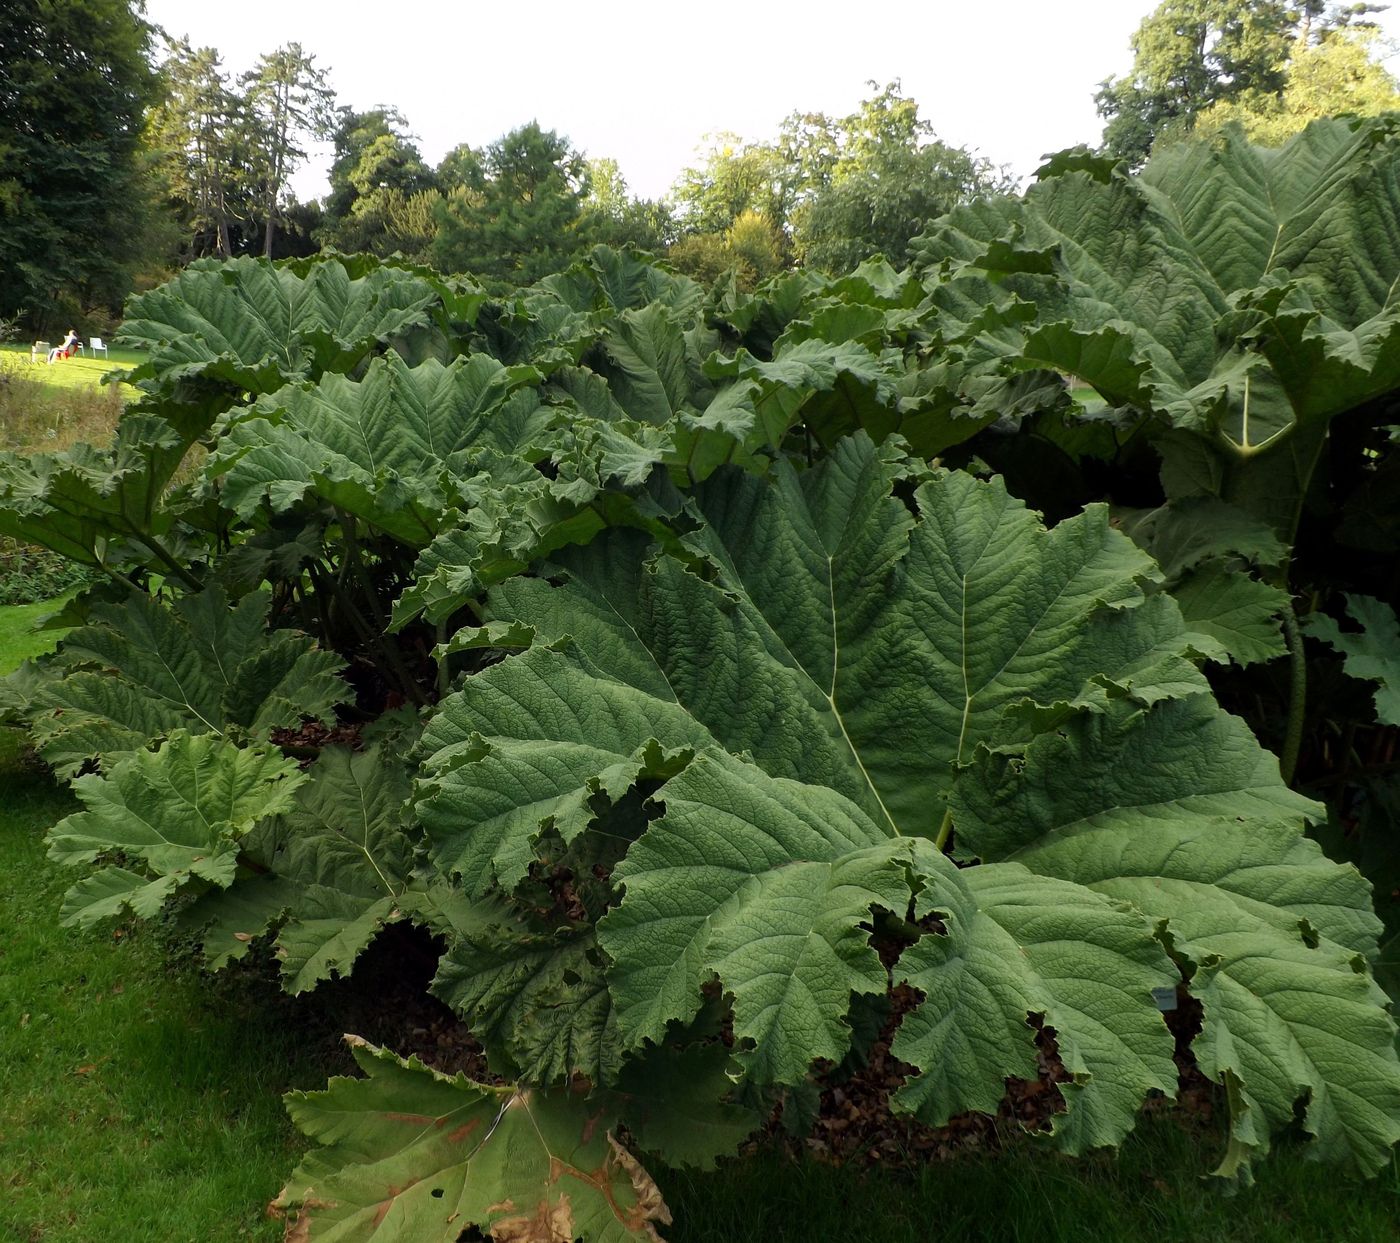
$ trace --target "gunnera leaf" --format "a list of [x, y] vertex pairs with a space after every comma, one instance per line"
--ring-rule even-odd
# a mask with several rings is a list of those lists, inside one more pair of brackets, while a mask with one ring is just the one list
[[1276, 773], [1241, 722], [1194, 698], [1115, 728], [1111, 718], [1087, 719], [1033, 741], [1013, 773], [1004, 757], [983, 754], [959, 784], [957, 821], [967, 850], [1020, 862], [1040, 874], [1072, 881], [1165, 922], [1173, 954], [1186, 965], [1189, 991], [1204, 1005], [1204, 1029], [1193, 1045], [1201, 1070], [1231, 1090], [1233, 1139], [1226, 1172], [1269, 1146], [1270, 1134], [1290, 1124], [1297, 1108], [1316, 1143], [1317, 1155], [1362, 1170], [1376, 1170], [1400, 1135], [1400, 1083], [1394, 1047], [1395, 1026], [1369, 968], [1377, 959], [1380, 922], [1372, 912], [1368, 884], [1353, 867], [1334, 864], [1297, 829], [1297, 818], [1281, 814], [1291, 800], [1299, 815], [1321, 814], [1274, 782]]
[[410, 787], [406, 765], [377, 746], [358, 752], [328, 747], [306, 774], [292, 806], [284, 809], [268, 847], [258, 851], [257, 870], [241, 875], [227, 890], [207, 893], [182, 913], [182, 924], [198, 931], [211, 966], [218, 968], [244, 955], [252, 941], [275, 928], [274, 949], [280, 962], [283, 987], [293, 995], [308, 991], [327, 979], [348, 974], [359, 955], [387, 925], [407, 920], [442, 930], [453, 896], [419, 866], [406, 803]]
[[[839, 1060], [850, 1046], [850, 998], [884, 989], [887, 977], [868, 940], [879, 912], [938, 916], [898, 969], [926, 995], [901, 1041], [917, 1070], [899, 1101], [931, 1120], [996, 1103], [1005, 1078], [1033, 1067], [1033, 1021], [1056, 1030], [1071, 1077], [1055, 1136], [1071, 1151], [1118, 1142], [1148, 1091], [1170, 1091], [1172, 1041], [1159, 1010], [1183, 970], [1205, 1006], [1205, 1028], [1252, 1047], [1205, 1064], [1234, 1090], [1259, 1146], [1307, 1100], [1374, 1098], [1368, 1109], [1319, 1108], [1308, 1114], [1324, 1153], [1373, 1170], [1400, 1117], [1400, 1070], [1389, 1042], [1390, 1021], [1365, 971], [1376, 923], [1356, 872], [1327, 863], [1301, 836], [1317, 807], [1284, 787], [1274, 758], [1215, 703], [1193, 661], [1200, 643], [1160, 584], [1160, 570], [1095, 508], [1047, 530], [998, 484], [934, 471], [857, 435], [805, 472], [779, 463], [766, 478], [724, 470], [696, 489], [683, 551], [661, 551], [636, 532], [613, 532], [489, 593], [485, 635], [526, 650], [468, 679], [428, 726], [418, 804], [435, 864], [477, 894], [514, 892], [551, 840], [580, 841], [639, 783], [652, 802], [610, 877], [622, 895], [597, 926], [618, 1028], [630, 1050], [644, 1048], [696, 1014], [712, 979], [733, 1007], [735, 1063], [754, 1084], [795, 1085], [818, 1057]], [[1194, 930], [1216, 881], [1211, 845], [1254, 833], [1262, 845], [1260, 954], [1289, 964], [1316, 937], [1346, 936], [1349, 958], [1319, 954], [1277, 975], [1352, 1007], [1350, 1059], [1300, 1018], [1289, 1027], [1300, 1054], [1286, 1065], [1262, 1024], [1234, 1022], [1233, 1006], [1262, 1004], [1274, 985], [1247, 974], [1233, 976], [1238, 994], [1213, 985], [1214, 951], [1193, 957]], [[1106, 869], [1135, 842], [1166, 832], [1201, 870], [1201, 892], [1164, 883], [1139, 896], [1104, 891], [1093, 870], [1071, 873], [1051, 844], [1086, 837]], [[936, 848], [949, 842], [975, 866], [965, 877]], [[949, 984], [949, 975], [987, 992], [981, 1003]], [[1305, 893], [1325, 894], [1316, 912], [1296, 907]]]
[[353, 259], [339, 257], [309, 267], [244, 257], [226, 261], [196, 261], [165, 285], [130, 299], [118, 341], [149, 352], [148, 359], [128, 375], [128, 381], [163, 393], [181, 384], [212, 384], [238, 392], [269, 393], [292, 379], [314, 379], [325, 371], [348, 372], [376, 346], [429, 321], [429, 310], [440, 301], [440, 290], [413, 270], [381, 264], [359, 273], [352, 272]]
[[235, 879], [241, 840], [260, 819], [287, 810], [303, 777], [294, 764], [274, 753], [238, 747], [219, 737], [178, 732], [153, 751], [137, 751], [106, 774], [78, 777], [72, 787], [86, 808], [60, 821], [48, 834], [49, 858], [72, 867], [92, 863], [107, 855], [121, 855], [128, 867], [108, 867], [70, 889], [63, 906], [63, 923], [86, 926], [128, 910], [143, 918], [157, 914], [167, 899], [185, 886], [226, 888]]
[[214, 587], [179, 598], [169, 607], [142, 593], [132, 593], [124, 603], [95, 605], [86, 625], [69, 633], [47, 671], [46, 683], [33, 693], [27, 715], [40, 752], [63, 775], [70, 775], [95, 756], [106, 766], [174, 730], [221, 735], [234, 728], [264, 740], [274, 728], [297, 725], [305, 718], [328, 720], [349, 694], [338, 655], [319, 649], [310, 637], [292, 630], [267, 631], [269, 592], [253, 592], [232, 606], [221, 588]]
[[446, 365], [431, 359], [411, 368], [393, 351], [372, 361], [361, 379], [329, 373], [314, 387], [289, 384], [230, 417], [206, 469], [207, 478], [219, 481], [220, 501], [247, 520], [264, 504], [275, 515], [308, 500], [336, 506], [410, 546], [427, 546], [443, 525], [446, 511], [462, 502], [456, 481], [474, 474], [483, 455], [536, 457], [552, 416], [529, 386], [541, 377], [530, 367], [508, 368], [487, 355], [475, 354]]
[[477, 1084], [464, 1075], [448, 1076], [352, 1037], [352, 1051], [366, 1078], [335, 1078], [324, 1092], [293, 1092], [286, 1101], [298, 1129], [322, 1146], [308, 1153], [273, 1205], [296, 1216], [288, 1231], [295, 1238], [349, 1243], [391, 1237], [422, 1243], [453, 1243], [473, 1225], [498, 1243], [621, 1243], [625, 1240], [659, 1240], [655, 1224], [670, 1224], [670, 1214], [653, 1180], [611, 1134], [616, 1118], [605, 1105], [563, 1093]]
[[1306, 633], [1330, 646], [1345, 657], [1344, 668], [1349, 676], [1375, 683], [1374, 700], [1377, 718], [1385, 724], [1400, 725], [1400, 625], [1392, 608], [1371, 597], [1349, 594], [1346, 598], [1348, 616], [1361, 627], [1359, 632], [1343, 632], [1335, 620], [1324, 614], [1313, 614], [1303, 622]]

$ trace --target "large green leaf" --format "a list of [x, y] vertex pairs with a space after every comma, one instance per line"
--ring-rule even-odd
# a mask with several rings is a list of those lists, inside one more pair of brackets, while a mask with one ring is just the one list
[[964, 368], [1012, 372], [1050, 367], [1091, 384], [1112, 405], [1127, 406], [1185, 434], [1192, 455], [1206, 466], [1190, 488], [1169, 454], [1165, 478], [1170, 497], [1213, 496], [1243, 507], [1291, 544], [1301, 505], [1329, 421], [1400, 386], [1400, 249], [1394, 242], [1400, 211], [1400, 128], [1389, 118], [1319, 120], [1279, 149], [1253, 146], [1234, 130], [1207, 141], [1175, 144], [1150, 161], [1139, 178], [1070, 160], [1052, 162], [1024, 197], [958, 208], [919, 244], [944, 341]]
[[138, 407], [125, 412], [110, 449], [78, 444], [58, 454], [0, 454], [0, 533], [21, 541], [47, 547], [74, 561], [121, 570], [132, 564], [168, 573], [171, 567], [160, 558], [161, 541], [174, 522], [162, 504], [168, 485], [193, 444], [209, 429], [213, 412], [165, 405], [158, 412]]
[[1311, 615], [1305, 622], [1306, 633], [1326, 643], [1345, 657], [1344, 667], [1348, 676], [1376, 683], [1374, 700], [1377, 718], [1385, 724], [1400, 725], [1400, 625], [1392, 608], [1374, 598], [1358, 595], [1347, 595], [1347, 615], [1361, 627], [1360, 632], [1343, 632], [1335, 620], [1321, 613]]
[[338, 259], [308, 267], [240, 257], [223, 263], [207, 260], [189, 265], [173, 281], [129, 301], [118, 341], [149, 352], [149, 358], [129, 375], [130, 381], [164, 390], [180, 382], [209, 381], [251, 393], [270, 393], [291, 379], [316, 377], [324, 371], [347, 372], [374, 348], [408, 329], [427, 324], [430, 308], [440, 301], [440, 291], [420, 274], [408, 269], [377, 265], [353, 275], [350, 260]]
[[[617, 687], [589, 690], [630, 706], [608, 710], [601, 729], [574, 734], [533, 659], [493, 669], [481, 685], [533, 712], [538, 701], [550, 715], [540, 726], [568, 745], [627, 730], [608, 752], [628, 755], [655, 739], [668, 747], [701, 745], [711, 735], [737, 755], [748, 751], [770, 774], [823, 783], [849, 796], [890, 831], [934, 834], [955, 769], [983, 741], [1007, 742], [1026, 732], [1027, 706], [1100, 705], [1123, 695], [1140, 702], [1206, 688], [1184, 654], [1189, 646], [1172, 603], [1161, 596], [1147, 603], [1141, 586], [1155, 568], [1095, 510], [1048, 532], [1001, 488], [958, 474], [941, 475], [917, 490], [918, 516], [890, 495], [910, 464], [865, 440], [849, 440], [821, 468], [802, 475], [782, 467], [769, 485], [734, 472], [699, 491], [698, 504], [709, 521], [693, 538], [694, 551], [716, 567], [713, 583], [670, 556], [647, 560], [642, 542], [629, 535], [605, 537], [585, 554], [558, 562], [571, 575], [567, 592], [556, 593], [543, 580], [513, 579], [490, 596], [492, 615], [528, 624], [546, 641], [572, 640], [565, 660]], [[501, 731], [476, 718], [477, 695], [450, 700], [424, 744], [439, 749], [474, 731], [486, 738]], [[442, 781], [443, 798], [456, 782], [482, 779], [464, 769]], [[584, 786], [570, 776], [562, 792], [578, 797]], [[511, 714], [512, 730], [523, 729], [523, 715]], [[905, 745], [916, 728], [920, 746]], [[660, 733], [662, 717], [677, 724]]]
[[185, 886], [227, 888], [236, 878], [241, 840], [259, 820], [287, 810], [302, 777], [294, 764], [273, 753], [240, 748], [218, 737], [180, 733], [175, 734], [155, 751], [137, 751], [105, 776], [80, 776], [72, 786], [86, 807], [56, 824], [48, 836], [49, 858], [74, 867], [109, 855], [119, 855], [134, 867], [109, 867], [71, 889], [64, 903], [64, 922], [86, 926], [127, 909], [146, 918], [158, 913], [165, 900]]
[[1054, 1035], [1058, 1053], [1071, 1078], [1059, 1086], [1071, 1110], [1055, 1120], [1061, 1143], [1070, 1151], [1117, 1144], [1130, 1130], [1144, 1095], [1152, 1089], [1174, 1096], [1173, 1040], [1162, 1019], [1159, 1002], [1175, 998], [1176, 971], [1145, 918], [1135, 910], [1115, 905], [1077, 885], [1037, 875], [1016, 864], [995, 864], [956, 873], [957, 883], [936, 884], [918, 900], [920, 915], [935, 911], [950, 925], [949, 935], [923, 937], [900, 957], [898, 975], [923, 993], [926, 1001], [902, 1022], [891, 1052], [925, 1072], [897, 1092], [893, 1103], [937, 1126], [967, 1109], [995, 1112], [1007, 1077], [1037, 1077], [1036, 1033], [1027, 1020], [1036, 1015]]
[[314, 389], [290, 384], [238, 413], [226, 426], [205, 473], [219, 484], [221, 502], [248, 519], [263, 502], [278, 513], [313, 495], [412, 545], [426, 545], [442, 526], [446, 510], [462, 501], [456, 480], [475, 473], [483, 456], [538, 456], [550, 418], [533, 391], [519, 389], [540, 379], [531, 367], [508, 368], [486, 355], [472, 355], [445, 366], [432, 359], [411, 368], [394, 352], [373, 361], [361, 380], [328, 373]]
[[[618, 1031], [630, 1047], [657, 1041], [696, 1014], [711, 978], [733, 1005], [736, 1062], [754, 1082], [796, 1083], [815, 1057], [840, 1058], [850, 1045], [849, 998], [881, 988], [884, 975], [866, 938], [877, 912], [937, 914], [943, 926], [910, 949], [900, 970], [926, 994], [900, 1043], [919, 1071], [900, 1101], [932, 1118], [996, 1104], [1005, 1076], [1034, 1072], [1033, 1021], [1053, 1029], [1071, 1078], [1056, 1136], [1072, 1150], [1117, 1142], [1147, 1092], [1171, 1088], [1170, 1038], [1159, 1014], [1175, 983], [1166, 949], [1199, 986], [1210, 1037], [1231, 1023], [1230, 1003], [1186, 946], [1199, 913], [1189, 890], [1170, 886], [1115, 907], [1053, 860], [1048, 843], [1085, 834], [1103, 864], [1155, 833], [1209, 845], [1223, 831], [1256, 841], [1269, 881], [1254, 897], [1256, 922], [1302, 944], [1301, 922], [1363, 956], [1373, 948], [1375, 920], [1354, 872], [1325, 863], [1301, 836], [1316, 807], [1281, 784], [1276, 761], [1212, 701], [1186, 654], [1199, 647], [1168, 595], [1144, 591], [1158, 571], [1098, 510], [1046, 531], [997, 485], [923, 470], [857, 437], [802, 474], [781, 465], [766, 479], [724, 471], [694, 493], [694, 526], [680, 555], [649, 550], [640, 534], [612, 534], [555, 561], [547, 578], [515, 578], [490, 592], [488, 626], [468, 641], [533, 647], [478, 674], [443, 705], [424, 738], [428, 778], [418, 797], [434, 857], [480, 893], [514, 890], [551, 843], [625, 831], [611, 878], [622, 898], [598, 925]], [[1355, 1066], [1294, 1022], [1300, 1056], [1282, 1079], [1273, 1035], [1254, 1023], [1228, 1028], [1250, 1053], [1207, 1061], [1215, 1078], [1229, 1082], [1262, 1147], [1303, 1096], [1347, 1098], [1363, 1075], [1386, 1084], [1378, 1109], [1314, 1111], [1322, 1151], [1374, 1169], [1399, 1075], [1378, 993], [1348, 958], [1318, 956], [1305, 988], [1354, 1008]], [[957, 874], [922, 840], [950, 830], [963, 854], [1019, 862]], [[661, 815], [624, 824], [601, 817], [639, 783]], [[1183, 848], [1209, 890], [1216, 864]], [[489, 1023], [496, 1006], [477, 1000], [474, 1014]]]
[[217, 968], [246, 953], [251, 942], [273, 929], [284, 989], [299, 994], [334, 976], [348, 974], [356, 959], [385, 926], [407, 919], [445, 932], [455, 896], [420, 867], [406, 805], [410, 787], [406, 765], [376, 745], [360, 752], [328, 747], [309, 770], [292, 806], [284, 809], [276, 830], [258, 844], [256, 867], [225, 891], [206, 893], [181, 915], [183, 924], [199, 931], [210, 963]]
[[465, 1019], [485, 1048], [493, 1069], [507, 1076], [546, 1085], [582, 1076], [595, 1084], [615, 1080], [624, 1052], [594, 935], [586, 925], [571, 924], [553, 929], [514, 911], [504, 902], [480, 902], [456, 907], [448, 930], [449, 944], [431, 989]]
[[69, 633], [49, 669], [46, 684], [33, 694], [28, 716], [42, 754], [62, 773], [72, 773], [93, 756], [107, 763], [177, 729], [221, 735], [235, 729], [265, 739], [272, 729], [297, 725], [305, 718], [327, 720], [348, 694], [338, 656], [318, 649], [310, 638], [296, 631], [267, 631], [268, 592], [251, 593], [232, 607], [218, 587], [178, 598], [170, 608], [143, 593], [132, 593], [122, 605], [95, 605], [86, 625]]
[[477, 1084], [464, 1075], [448, 1076], [352, 1037], [352, 1051], [366, 1079], [334, 1078], [325, 1092], [290, 1093], [287, 1106], [299, 1129], [323, 1146], [308, 1153], [274, 1204], [296, 1214], [289, 1233], [298, 1238], [346, 1243], [391, 1237], [422, 1243], [453, 1243], [473, 1225], [500, 1243], [621, 1243], [625, 1240], [658, 1240], [654, 1223], [668, 1224], [671, 1217], [652, 1179], [610, 1133], [614, 1118], [604, 1106], [559, 1093]]
[[1037, 872], [1081, 884], [1165, 921], [1173, 953], [1186, 962], [1190, 989], [1204, 1006], [1204, 1031], [1194, 1046], [1204, 1072], [1232, 1089], [1234, 1141], [1225, 1169], [1268, 1146], [1271, 1133], [1287, 1125], [1300, 1105], [1320, 1156], [1375, 1170], [1400, 1134], [1400, 1081], [1394, 1049], [1395, 1028], [1365, 962], [1376, 957], [1380, 923], [1370, 909], [1368, 886], [1354, 868], [1330, 863], [1286, 814], [1290, 801], [1300, 815], [1319, 812], [1281, 787], [1243, 725], [1200, 698], [1173, 703], [1115, 729], [1111, 718], [1088, 719], [1034, 741], [1020, 761], [985, 754], [959, 785], [956, 819], [967, 849], [992, 857], [1010, 857]]
[[1276, 827], [1223, 822], [1211, 827], [1165, 825], [1130, 835], [1097, 828], [1053, 837], [1017, 856], [1030, 867], [1075, 881], [1169, 921], [1173, 950], [1191, 965], [1189, 988], [1205, 1007], [1204, 1029], [1192, 1046], [1204, 1074], [1232, 1088], [1232, 1147], [1222, 1170], [1229, 1172], [1256, 1151], [1267, 1151], [1270, 1134], [1290, 1124], [1298, 1107], [1320, 1157], [1365, 1170], [1379, 1169], [1400, 1137], [1400, 1080], [1395, 1067], [1395, 1025], [1385, 1010], [1385, 996], [1369, 976], [1362, 951], [1374, 954], [1379, 921], [1369, 916], [1367, 883], [1353, 870], [1328, 863], [1310, 843]]
[[714, 975], [734, 998], [736, 1057], [755, 1082], [795, 1084], [818, 1057], [841, 1062], [851, 1041], [846, 1016], [852, 994], [884, 992], [887, 975], [867, 937], [875, 908], [902, 914], [910, 902], [914, 843], [890, 838], [853, 803], [832, 791], [777, 779], [716, 750], [704, 754], [665, 786], [666, 815], [646, 832], [615, 873], [626, 888], [626, 900], [599, 925], [599, 942], [615, 964], [610, 977], [621, 1031], [630, 1044], [662, 1040], [669, 1022], [693, 1018], [701, 1002], [700, 986]]

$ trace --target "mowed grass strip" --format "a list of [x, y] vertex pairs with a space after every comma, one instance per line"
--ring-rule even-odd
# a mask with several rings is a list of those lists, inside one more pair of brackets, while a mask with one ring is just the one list
[[[84, 871], [59, 868], [44, 857], [43, 834], [78, 804], [25, 756], [20, 731], [0, 728], [0, 1177], [0, 1239], [22, 1243], [163, 1243], [281, 1238], [282, 1226], [264, 1213], [304, 1148], [285, 1114], [280, 1095], [290, 1087], [323, 1085], [327, 1067], [277, 1012], [250, 1003], [247, 993], [210, 979], [189, 963], [173, 967], [162, 926], [128, 923], [85, 934], [58, 926], [62, 894]], [[54, 632], [31, 632], [32, 620], [60, 602], [0, 609], [0, 676], [57, 640]]]
[[1000, 1154], [930, 1163], [912, 1174], [886, 1170], [835, 1169], [812, 1160], [796, 1164], [773, 1154], [725, 1164], [712, 1175], [661, 1171], [657, 1179], [677, 1222], [665, 1235], [671, 1243], [771, 1243], [776, 1240], [846, 1243], [1199, 1243], [1393, 1243], [1400, 1238], [1400, 1167], [1395, 1164], [1378, 1179], [1359, 1183], [1306, 1159], [1296, 1147], [1283, 1147], [1260, 1166], [1255, 1187], [1236, 1191], [1204, 1176], [1220, 1153], [1217, 1145], [1203, 1145], [1172, 1119], [1144, 1119], [1119, 1153], [1069, 1159], [1028, 1144]]
[[[55, 390], [88, 389], [103, 389], [102, 378], [108, 373], [135, 367], [146, 360], [145, 352], [110, 348], [106, 355], [78, 355], [49, 364], [43, 359], [31, 364], [30, 360], [31, 348], [30, 343], [11, 343], [0, 344], [0, 359], [9, 371]], [[137, 390], [122, 384], [120, 390], [124, 398], [130, 400], [137, 396]], [[61, 337], [51, 344], [59, 344]]]
[[282, 1227], [265, 1217], [265, 1206], [286, 1178], [303, 1146], [288, 1122], [279, 1095], [289, 1087], [323, 1083], [326, 1070], [302, 1052], [297, 1033], [255, 1006], [231, 1004], [226, 987], [213, 988], [197, 970], [168, 967], [159, 925], [124, 924], [87, 934], [59, 927], [57, 915], [65, 888], [82, 873], [60, 870], [45, 859], [44, 830], [75, 806], [46, 776], [21, 771], [10, 748], [0, 767], [0, 990], [0, 1238], [55, 1243], [274, 1240]]

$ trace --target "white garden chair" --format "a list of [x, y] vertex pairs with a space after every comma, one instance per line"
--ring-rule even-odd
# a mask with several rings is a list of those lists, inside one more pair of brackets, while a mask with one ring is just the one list
[[94, 358], [100, 351], [104, 356], [108, 356], [108, 347], [100, 337], [89, 338], [88, 349]]

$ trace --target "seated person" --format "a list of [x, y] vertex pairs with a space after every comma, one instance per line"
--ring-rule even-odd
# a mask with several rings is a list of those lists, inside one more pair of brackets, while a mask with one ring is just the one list
[[75, 331], [70, 328], [63, 342], [58, 346], [49, 351], [48, 362], [52, 363], [60, 359], [65, 359], [77, 352], [79, 339]]

